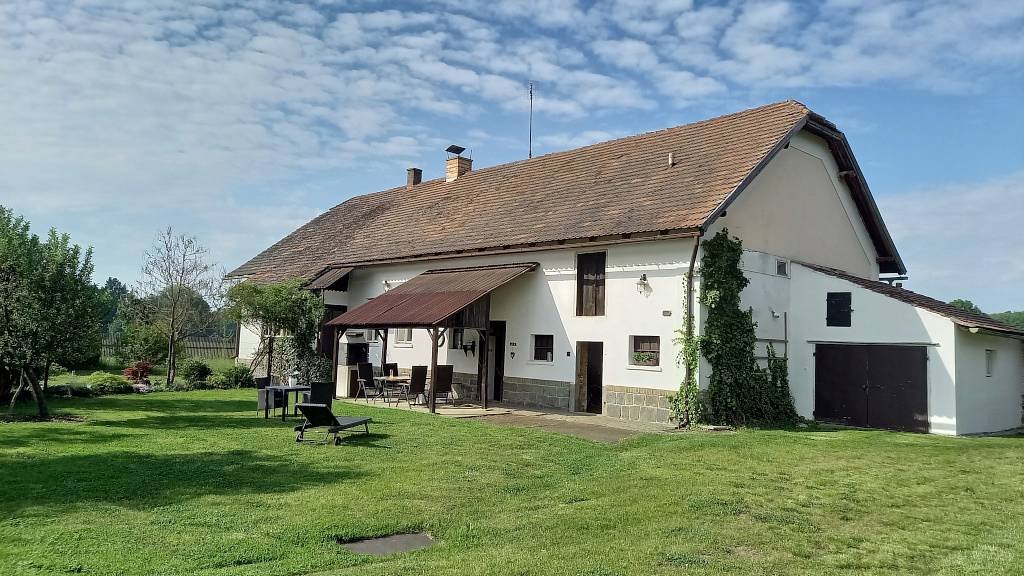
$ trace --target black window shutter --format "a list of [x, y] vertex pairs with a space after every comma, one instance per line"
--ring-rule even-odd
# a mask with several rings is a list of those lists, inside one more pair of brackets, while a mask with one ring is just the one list
[[828, 292], [826, 299], [827, 308], [826, 319], [826, 325], [833, 327], [850, 327], [852, 324], [852, 294], [849, 292]]

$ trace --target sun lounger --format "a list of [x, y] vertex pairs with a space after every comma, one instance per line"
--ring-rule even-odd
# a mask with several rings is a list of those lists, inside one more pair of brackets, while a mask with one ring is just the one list
[[[304, 442], [308, 441], [327, 444], [332, 436], [334, 445], [339, 445], [343, 442], [340, 435], [342, 431], [362, 426], [365, 433], [369, 435], [368, 424], [372, 419], [367, 417], [357, 417], [335, 416], [328, 406], [322, 404], [300, 403], [296, 406], [305, 418], [305, 423], [294, 428], [297, 433], [296, 442]], [[314, 429], [324, 429], [324, 436], [322, 440], [307, 440], [304, 433]]]

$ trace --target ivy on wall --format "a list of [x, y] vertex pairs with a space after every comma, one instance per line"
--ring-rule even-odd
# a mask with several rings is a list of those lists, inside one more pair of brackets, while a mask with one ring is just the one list
[[[705, 420], [713, 423], [741, 425], [761, 424], [774, 425], [792, 423], [797, 418], [789, 390], [786, 360], [775, 356], [774, 349], [769, 347], [768, 367], [759, 367], [755, 356], [756, 326], [750, 309], [744, 310], [740, 308], [740, 294], [749, 282], [741, 270], [742, 242], [737, 238], [730, 238], [724, 229], [704, 243], [701, 264], [701, 285], [699, 301], [708, 311], [701, 336], [685, 337], [685, 326], [676, 342], [681, 345], [680, 361], [690, 367], [688, 379], [680, 384], [680, 392], [673, 396], [671, 406], [675, 418], [680, 426], [691, 426]], [[698, 353], [706, 359], [711, 369], [709, 387], [703, 395], [699, 393], [695, 377]], [[685, 322], [692, 322], [692, 317], [688, 309]]]

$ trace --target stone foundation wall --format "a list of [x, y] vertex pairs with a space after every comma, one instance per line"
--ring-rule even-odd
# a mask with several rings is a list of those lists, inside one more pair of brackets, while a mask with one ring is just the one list
[[477, 382], [477, 375], [468, 373], [453, 372], [453, 389], [457, 398], [464, 401], [475, 402], [479, 402], [479, 386]]
[[605, 385], [603, 392], [604, 401], [603, 412], [604, 416], [634, 421], [664, 423], [668, 422], [670, 414], [668, 398], [674, 391], [625, 386]]
[[541, 408], [553, 408], [563, 410], [570, 410], [569, 397], [571, 382], [512, 377], [505, 375], [503, 379], [503, 402]]

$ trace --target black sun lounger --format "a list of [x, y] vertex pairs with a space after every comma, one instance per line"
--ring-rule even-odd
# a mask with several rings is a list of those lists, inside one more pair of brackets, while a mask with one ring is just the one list
[[341, 417], [334, 415], [329, 407], [322, 404], [300, 403], [295, 405], [305, 418], [305, 422], [294, 429], [297, 433], [296, 442], [302, 442], [307, 441], [304, 436], [306, 431], [319, 428], [326, 428], [325, 434], [322, 440], [314, 440], [313, 442], [326, 444], [333, 435], [335, 445], [341, 445], [342, 439], [338, 434], [345, 430], [363, 426], [364, 432], [369, 435], [368, 424], [372, 419], [367, 417]]

